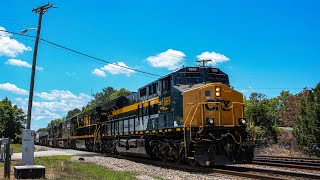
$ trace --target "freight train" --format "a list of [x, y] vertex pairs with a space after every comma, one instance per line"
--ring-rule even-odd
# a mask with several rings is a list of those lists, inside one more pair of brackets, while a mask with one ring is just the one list
[[252, 160], [254, 152], [254, 142], [246, 130], [247, 121], [244, 117], [244, 106], [242, 94], [230, 87], [228, 75], [219, 69], [205, 66], [195, 66], [191, 67], [184, 67], [142, 87], [138, 91], [126, 96], [122, 96], [70, 118], [65, 122], [49, 128], [47, 133], [39, 134], [39, 144], [48, 146], [77, 149], [82, 148], [103, 153], [113, 153], [154, 158], [164, 161], [173, 161], [177, 163], [184, 161], [192, 165], [210, 166], [215, 165], [223, 165], [235, 163], [246, 163]]

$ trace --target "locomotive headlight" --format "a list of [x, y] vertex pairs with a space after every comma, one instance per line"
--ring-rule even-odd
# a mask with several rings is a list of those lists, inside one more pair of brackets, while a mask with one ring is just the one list
[[219, 97], [220, 96], [220, 92], [216, 92], [216, 96]]
[[220, 87], [216, 87], [215, 91], [216, 89], [216, 92], [219, 92], [220, 91]]
[[239, 120], [239, 124], [242, 125], [246, 125], [246, 123], [247, 123], [245, 118], [240, 118]]
[[214, 118], [207, 118], [207, 124], [210, 125], [214, 125]]

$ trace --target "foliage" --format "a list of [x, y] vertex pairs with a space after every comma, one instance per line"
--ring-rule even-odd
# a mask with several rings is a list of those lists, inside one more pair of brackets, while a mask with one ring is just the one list
[[255, 128], [257, 144], [260, 145], [271, 144], [269, 143], [277, 142], [277, 127], [275, 124], [275, 119], [274, 119], [276, 107], [274, 107], [270, 105], [275, 104], [275, 100], [271, 99], [272, 100], [266, 99], [266, 96], [260, 93], [252, 93], [249, 100], [245, 100], [246, 107], [245, 110], [246, 118], [249, 120], [254, 122], [255, 126], [257, 126], [256, 130]]
[[26, 116], [22, 109], [20, 107], [19, 109], [17, 105], [12, 105], [11, 101], [6, 97], [6, 98], [1, 101], [0, 102], [0, 137], [7, 137], [14, 140], [15, 143], [21, 142], [21, 135], [23, 128], [24, 130], [24, 125], [26, 122]]
[[39, 132], [46, 131], [48, 129], [44, 128], [40, 128], [36, 131]]
[[307, 96], [305, 96], [301, 99], [299, 111], [297, 121], [294, 126], [294, 136], [296, 137], [297, 141], [298, 147], [308, 153], [314, 155], [320, 155], [320, 149], [319, 151], [320, 145], [320, 83], [314, 88], [309, 91]]
[[62, 119], [56, 119], [49, 122], [51, 123], [48, 124], [46, 129], [50, 129], [49, 128], [59, 124], [65, 122], [66, 119], [64, 118]]
[[81, 163], [71, 160], [71, 156], [59, 155], [61, 156], [57, 156], [39, 157], [35, 158], [35, 164], [40, 164], [46, 166], [48, 172], [50, 172], [54, 173], [54, 174], [50, 176], [56, 177], [53, 179], [109, 179], [136, 179], [134, 173], [129, 172], [125, 172], [115, 171], [105, 168], [101, 166], [89, 163], [85, 163], [81, 162]]
[[81, 110], [77, 108], [74, 109], [69, 111], [68, 112], [66, 116], [66, 119], [68, 119], [82, 112], [81, 111]]
[[131, 94], [132, 92], [124, 88], [122, 88], [119, 90], [117, 90], [111, 87], [108, 87], [101, 90], [103, 91], [95, 94], [94, 95], [94, 99], [84, 107], [83, 106], [82, 111], [86, 111], [94, 107], [105, 104], [109, 101], [116, 98], [121, 96], [125, 96]]
[[278, 142], [278, 136], [280, 132], [278, 126], [278, 125], [282, 125], [282, 120], [281, 122], [283, 112], [286, 111], [286, 104], [288, 100], [292, 95], [287, 91], [282, 91], [278, 97], [272, 98], [266, 98], [265, 94], [257, 93], [251, 93], [249, 100], [245, 100], [246, 107], [245, 105], [246, 118], [253, 121], [258, 128], [255, 129], [256, 133], [257, 143], [259, 145], [264, 145]]
[[117, 90], [111, 87], [108, 87], [101, 90], [103, 91], [95, 94], [94, 95], [94, 99], [85, 106], [82, 108], [82, 112], [80, 109], [76, 108], [72, 110], [68, 111], [67, 116], [62, 119], [57, 119], [53, 120], [48, 124], [46, 129], [53, 126], [66, 121], [66, 119], [68, 119], [80, 113], [88, 110], [94, 107], [105, 104], [106, 103], [111, 100], [121, 96], [125, 96], [131, 94], [132, 92], [124, 88]]
[[303, 91], [295, 95], [290, 95], [284, 105], [283, 111], [281, 111], [280, 116], [280, 122], [282, 126], [290, 127], [294, 127], [293, 126], [298, 120], [299, 109], [301, 100], [307, 96], [309, 92], [309, 90], [305, 89]]

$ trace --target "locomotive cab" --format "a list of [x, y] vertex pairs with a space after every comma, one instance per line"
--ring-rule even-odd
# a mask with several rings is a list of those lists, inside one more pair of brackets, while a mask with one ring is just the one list
[[226, 74], [215, 68], [201, 67], [190, 67], [181, 72], [177, 73], [175, 84], [177, 89], [183, 94], [183, 124], [185, 132], [184, 137], [185, 155], [188, 160], [194, 164], [198, 163], [203, 166], [214, 165], [223, 165], [238, 162], [245, 162], [250, 161], [253, 157], [253, 149], [254, 145], [248, 138], [246, 130], [246, 121], [244, 117], [244, 106], [242, 94], [230, 88], [228, 77]]

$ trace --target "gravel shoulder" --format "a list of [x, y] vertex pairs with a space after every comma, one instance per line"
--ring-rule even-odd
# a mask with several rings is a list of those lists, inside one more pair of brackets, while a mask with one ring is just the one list
[[[59, 155], [77, 155], [94, 156], [101, 155], [98, 153], [90, 152], [77, 150], [69, 149], [62, 149], [47, 147], [35, 145], [36, 152], [35, 150], [34, 155], [36, 157], [50, 156]], [[10, 158], [13, 160], [21, 160], [22, 158], [22, 153], [13, 153], [12, 157]]]
[[[47, 156], [62, 155], [73, 155], [72, 160], [81, 163], [93, 163], [104, 167], [111, 170], [127, 172], [133, 172], [139, 174], [135, 177], [140, 180], [165, 179], [173, 179], [178, 180], [182, 179], [185, 180], [192, 179], [197, 179], [201, 180], [206, 179], [210, 180], [213, 179], [242, 179], [237, 177], [220, 174], [210, 174], [198, 173], [176, 170], [168, 168], [164, 168], [146, 164], [136, 162], [124, 159], [120, 159], [111, 157], [106, 157], [98, 153], [77, 150], [67, 149], [62, 149], [40, 146], [36, 145], [35, 157]], [[11, 160], [18, 160], [22, 159], [22, 153], [14, 153]], [[85, 160], [79, 160], [79, 158], [83, 158]]]
[[[154, 166], [141, 163], [139, 163], [124, 159], [119, 159], [110, 157], [98, 156], [90, 156], [90, 157], [78, 155], [71, 158], [75, 161], [93, 163], [116, 171], [120, 171], [133, 172], [138, 173], [137, 179], [173, 179], [177, 180], [184, 179], [182, 180], [189, 179], [197, 179], [201, 180], [206, 179], [237, 179], [234, 177], [228, 176], [220, 174], [211, 174], [191, 173], [183, 171], [159, 167]], [[79, 160], [79, 158], [83, 158], [85, 160]]]

